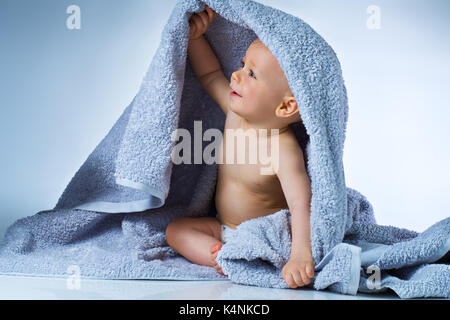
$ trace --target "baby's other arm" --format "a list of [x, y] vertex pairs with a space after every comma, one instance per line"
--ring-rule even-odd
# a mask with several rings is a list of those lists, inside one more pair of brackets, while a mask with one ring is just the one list
[[311, 193], [310, 182], [304, 162], [303, 153], [294, 135], [290, 136], [280, 137], [279, 150], [279, 167], [277, 172], [291, 215], [292, 241], [290, 259], [284, 267], [282, 271], [282, 276], [291, 288], [306, 285], [310, 283], [309, 278], [314, 277], [314, 267], [311, 250], [310, 235], [310, 207]]
[[191, 66], [194, 72], [202, 86], [208, 94], [220, 107], [225, 114], [228, 114], [229, 102], [229, 94], [231, 90], [229, 86], [229, 82], [224, 75], [219, 62], [210, 45], [203, 35], [214, 18], [216, 13], [206, 5], [206, 12], [201, 12], [193, 15], [189, 23], [190, 27], [190, 37], [187, 52]]

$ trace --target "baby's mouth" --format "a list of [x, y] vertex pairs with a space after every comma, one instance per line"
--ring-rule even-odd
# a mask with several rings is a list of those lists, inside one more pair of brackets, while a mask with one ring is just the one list
[[232, 91], [230, 93], [231, 96], [242, 97], [242, 96], [237, 93], [238, 92]]

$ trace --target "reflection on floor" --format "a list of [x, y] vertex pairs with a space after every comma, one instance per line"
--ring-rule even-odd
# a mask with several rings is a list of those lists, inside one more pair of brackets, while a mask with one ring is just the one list
[[113, 299], [148, 299], [152, 300], [161, 299], [176, 300], [180, 299], [193, 300], [243, 300], [248, 299], [261, 300], [265, 299], [288, 300], [336, 300], [359, 299], [398, 299], [397, 295], [391, 293], [371, 295], [367, 294], [359, 294], [355, 296], [338, 294], [327, 291], [318, 291], [310, 289], [283, 289], [265, 288], [235, 284], [228, 280], [224, 281], [184, 281], [162, 280], [100, 280], [82, 279], [78, 282], [68, 278], [56, 278], [13, 276], [0, 275], [0, 299], [92, 299], [96, 300]]

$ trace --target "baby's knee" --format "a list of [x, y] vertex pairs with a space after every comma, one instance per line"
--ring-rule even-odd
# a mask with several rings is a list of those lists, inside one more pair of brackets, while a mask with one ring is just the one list
[[184, 217], [180, 217], [173, 220], [169, 223], [166, 229], [165, 233], [167, 241], [170, 245], [170, 242], [176, 238], [176, 236], [180, 234], [180, 231], [188, 225], [188, 218]]

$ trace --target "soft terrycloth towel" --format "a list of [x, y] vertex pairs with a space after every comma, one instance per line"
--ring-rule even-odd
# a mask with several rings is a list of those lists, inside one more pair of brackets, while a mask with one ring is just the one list
[[[71, 180], [54, 208], [17, 221], [8, 230], [0, 249], [0, 273], [54, 276], [67, 276], [73, 264], [78, 266], [82, 277], [109, 279], [189, 279], [208, 280], [227, 279], [212, 268], [193, 264], [176, 254], [167, 244], [164, 232], [170, 220], [182, 216], [215, 216], [214, 195], [218, 165], [202, 163], [173, 165], [170, 154], [176, 142], [171, 139], [175, 128], [188, 129], [192, 137], [197, 137], [210, 128], [223, 129], [225, 116], [199, 84], [186, 58], [189, 30], [188, 22], [192, 13], [204, 10], [206, 4], [218, 13], [205, 35], [217, 55], [227, 79], [236, 68], [249, 45], [257, 36], [272, 51], [285, 73], [292, 91], [299, 103], [302, 123], [291, 125], [306, 156], [312, 191], [311, 208], [311, 236], [313, 256], [318, 273], [314, 283], [315, 288], [354, 294], [358, 286], [354, 276], [361, 266], [357, 253], [369, 247], [368, 252], [382, 252], [375, 243], [390, 244], [414, 238], [417, 234], [409, 231], [386, 238], [382, 227], [377, 228], [371, 205], [360, 193], [346, 187], [342, 160], [348, 111], [346, 90], [336, 54], [323, 38], [301, 19], [276, 9], [248, 0], [184, 0], [177, 3], [162, 33], [160, 44], [137, 94], [110, 131], [90, 155]], [[257, 285], [282, 286], [281, 267], [286, 260], [289, 245], [289, 224], [286, 218], [286, 210], [257, 221], [273, 221], [274, 225], [254, 234], [256, 248], [231, 241], [222, 248], [218, 258], [232, 281]], [[406, 279], [428, 279], [429, 268], [404, 272]], [[249, 221], [242, 224], [236, 234], [257, 228], [259, 222]], [[448, 265], [434, 264], [433, 274], [448, 276]], [[265, 274], [260, 281], [253, 283], [249, 271]], [[233, 242], [241, 250], [239, 259], [232, 255]], [[343, 242], [346, 234], [353, 234], [353, 244]], [[440, 295], [442, 291], [423, 291], [423, 295]], [[360, 235], [365, 226], [373, 231]], [[210, 142], [201, 140], [200, 147], [206, 147]], [[249, 260], [251, 264], [239, 264], [242, 259]], [[416, 260], [423, 265], [429, 258]], [[192, 141], [192, 148], [198, 147], [197, 141]], [[395, 248], [402, 252], [402, 245]], [[202, 121], [199, 129], [197, 121]]]
[[[332, 249], [315, 268], [316, 275], [309, 287], [319, 290], [327, 288], [333, 291], [346, 294], [356, 294], [357, 292], [376, 293], [391, 289], [402, 298], [431, 297], [450, 297], [450, 269], [448, 252], [450, 248], [450, 218], [444, 219], [420, 234], [409, 230], [386, 226], [382, 226], [355, 218], [352, 227], [347, 233], [343, 242]], [[290, 225], [291, 218], [288, 210], [282, 210], [274, 214], [246, 221], [238, 226], [230, 239], [219, 252], [217, 259], [219, 264], [232, 281], [237, 283], [265, 287], [288, 288], [287, 284], [280, 276], [282, 268], [289, 258], [291, 238]], [[361, 194], [360, 200], [367, 209], [371, 206]]]

